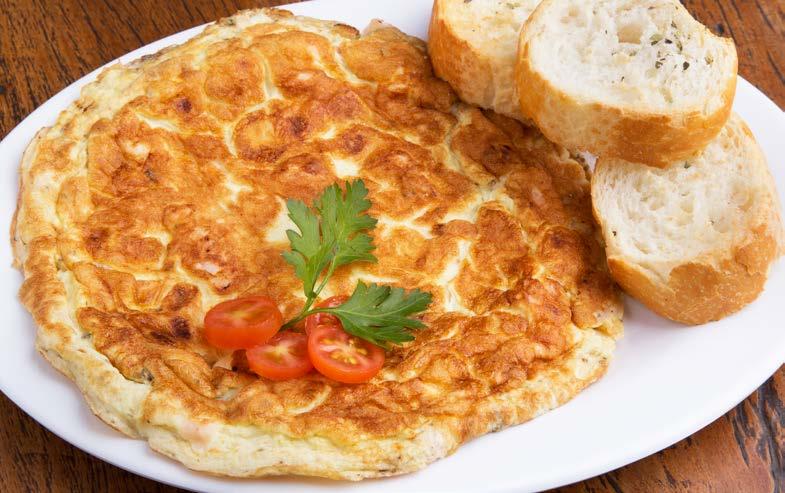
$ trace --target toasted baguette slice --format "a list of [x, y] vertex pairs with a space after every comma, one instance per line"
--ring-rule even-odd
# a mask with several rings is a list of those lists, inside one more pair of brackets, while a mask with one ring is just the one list
[[540, 0], [470, 0], [435, 0], [430, 25], [428, 46], [429, 52], [436, 75], [448, 82], [463, 101], [521, 120], [522, 116], [514, 80], [514, 73], [519, 31], [524, 22], [537, 5]]
[[530, 16], [521, 32], [516, 69], [516, 81], [518, 88], [522, 112], [534, 120], [548, 138], [572, 150], [588, 151], [598, 155], [661, 167], [694, 156], [716, 137], [728, 119], [735, 92], [737, 65], [736, 49], [731, 40], [715, 36], [691, 16], [677, 0], [544, 0]]
[[745, 123], [735, 113], [718, 136], [697, 158], [677, 163], [662, 169], [616, 160], [599, 158], [592, 180], [593, 211], [602, 228], [610, 270], [614, 278], [626, 291], [663, 316], [686, 324], [698, 324], [719, 319], [738, 310], [755, 299], [763, 289], [771, 263], [783, 253], [784, 240], [779, 201], [764, 156]]

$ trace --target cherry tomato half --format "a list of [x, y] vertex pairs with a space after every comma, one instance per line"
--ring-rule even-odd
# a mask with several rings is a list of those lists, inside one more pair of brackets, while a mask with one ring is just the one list
[[385, 358], [384, 351], [376, 345], [346, 333], [339, 325], [319, 325], [313, 328], [308, 336], [308, 353], [315, 368], [325, 376], [342, 383], [360, 383], [369, 381], [383, 366]]
[[260, 376], [273, 380], [285, 380], [300, 377], [310, 372], [314, 368], [309, 358], [307, 338], [304, 334], [287, 330], [274, 335], [266, 344], [254, 347], [246, 351], [246, 355], [250, 369]]
[[220, 303], [209, 310], [205, 316], [204, 323], [204, 336], [210, 344], [218, 348], [233, 350], [238, 349], [246, 349], [263, 344], [269, 340], [280, 328], [283, 323], [282, 314], [273, 300], [264, 296], [254, 296], [241, 298]]
[[[306, 334], [310, 333], [312, 329], [319, 325], [332, 325], [341, 326], [339, 319], [336, 316], [324, 313], [316, 313], [305, 318], [305, 330]], [[344, 303], [348, 298], [348, 296], [342, 295], [338, 295], [326, 299], [316, 305], [316, 308], [329, 308], [338, 306]]]

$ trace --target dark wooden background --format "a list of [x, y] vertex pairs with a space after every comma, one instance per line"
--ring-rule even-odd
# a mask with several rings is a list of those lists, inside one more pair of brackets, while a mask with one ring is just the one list
[[[237, 9], [285, 3], [273, 0], [0, 0], [0, 138], [6, 135], [25, 116], [65, 86], [95, 68], [127, 52], [165, 36], [234, 13]], [[739, 406], [698, 433], [661, 452], [614, 472], [565, 488], [560, 491], [593, 493], [705, 491], [728, 492], [785, 492], [785, 367]], [[178, 490], [134, 475], [100, 461], [72, 447], [37, 424], [0, 393], [0, 492], [69, 492], [73, 491], [174, 492]], [[686, 0], [687, 9], [714, 31], [734, 38], [738, 48], [741, 74], [763, 91], [781, 107], [785, 107], [785, 0]]]

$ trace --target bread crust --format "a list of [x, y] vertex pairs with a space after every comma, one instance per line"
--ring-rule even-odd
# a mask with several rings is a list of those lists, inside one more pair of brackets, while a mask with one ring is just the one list
[[[538, 22], [547, 12], [548, 7], [556, 0], [544, 0], [529, 18], [521, 31], [515, 77], [522, 114], [533, 120], [548, 138], [572, 150], [587, 151], [603, 157], [620, 159], [663, 168], [674, 162], [688, 159], [701, 151], [718, 135], [730, 116], [736, 87], [737, 60], [734, 56], [733, 76], [727, 77], [722, 94], [722, 104], [713, 112], [704, 115], [702, 108], [687, 109], [670, 113], [658, 113], [627, 106], [613, 106], [570, 94], [546, 78], [533, 66], [530, 54], [530, 38], [538, 34], [536, 29], [527, 27]], [[726, 38], [720, 38], [730, 47], [735, 51], [734, 43]]]
[[514, 83], [514, 66], [496, 60], [479, 50], [459, 35], [449, 21], [446, 13], [448, 0], [434, 0], [429, 30], [428, 48], [435, 74], [442, 79], [448, 82], [463, 101], [500, 113], [528, 124], [532, 123], [521, 113], [517, 91], [518, 87]]
[[[389, 27], [364, 36], [344, 25], [293, 16], [284, 10], [244, 11], [213, 25], [186, 43], [103, 71], [58, 118], [31, 141], [20, 167], [20, 195], [12, 235], [15, 263], [25, 275], [19, 296], [37, 323], [36, 347], [53, 365], [76, 383], [94, 413], [108, 424], [189, 467], [214, 474], [245, 477], [292, 474], [354, 480], [408, 473], [449, 454], [473, 437], [530, 419], [563, 403], [604, 374], [622, 326], [618, 292], [609, 277], [591, 216], [586, 183], [549, 169], [563, 159], [564, 168], [580, 166], [544, 144], [541, 135], [506, 118], [502, 129], [476, 109], [457, 103], [447, 84], [432, 77], [423, 43]], [[412, 290], [416, 285], [435, 294], [424, 320], [427, 326], [408, 346], [391, 349], [382, 375], [366, 384], [345, 386], [315, 374], [281, 383], [258, 378], [204, 342], [201, 329], [204, 312], [220, 300], [252, 294], [270, 294], [289, 318], [302, 307], [301, 284], [281, 258], [287, 224], [278, 223], [285, 197], [311, 201], [328, 184], [338, 181], [337, 160], [351, 161], [370, 188], [374, 217], [395, 217], [393, 226], [377, 226], [379, 264], [354, 266], [335, 273], [327, 289], [349, 292], [363, 271]], [[454, 310], [434, 280], [453, 256], [459, 261]], [[496, 200], [483, 200], [479, 183], [502, 183]], [[499, 260], [498, 273], [473, 268], [474, 257]], [[444, 220], [446, 213], [471, 211], [477, 197], [476, 218]], [[563, 193], [552, 184], [557, 179], [571, 182], [584, 193]], [[502, 251], [510, 242], [494, 242], [502, 234], [527, 245]], [[546, 151], [552, 162], [542, 166], [537, 155]], [[407, 217], [419, 214], [416, 229], [408, 226]], [[259, 113], [259, 102], [275, 111]]]
[[612, 276], [626, 292], [655, 312], [669, 319], [689, 325], [698, 325], [721, 319], [738, 311], [756, 299], [764, 288], [770, 264], [777, 259], [778, 244], [773, 236], [764, 232], [766, 228], [762, 227], [751, 233], [749, 242], [728, 252], [729, 257], [717, 262], [709, 259], [687, 262], [674, 268], [666, 282], [661, 282], [640, 267], [620, 257], [610, 256], [608, 262]]

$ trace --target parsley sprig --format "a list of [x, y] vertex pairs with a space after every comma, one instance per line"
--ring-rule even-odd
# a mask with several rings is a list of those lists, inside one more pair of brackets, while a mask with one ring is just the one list
[[337, 317], [348, 333], [383, 347], [412, 340], [411, 330], [424, 327], [422, 322], [409, 316], [425, 310], [431, 301], [431, 294], [418, 290], [407, 292], [401, 288], [370, 284], [359, 281], [349, 299], [339, 306], [326, 308], [311, 308], [337, 267], [356, 261], [377, 262], [376, 258], [372, 253], [375, 248], [369, 233], [375, 226], [377, 221], [366, 213], [372, 204], [367, 198], [368, 191], [361, 179], [345, 183], [345, 192], [336, 184], [326, 188], [310, 207], [300, 200], [287, 200], [289, 216], [299, 231], [290, 230], [286, 231], [292, 250], [283, 253], [284, 259], [294, 267], [297, 277], [302, 280], [306, 301], [301, 312], [283, 326], [289, 328], [313, 313], [328, 313]]

